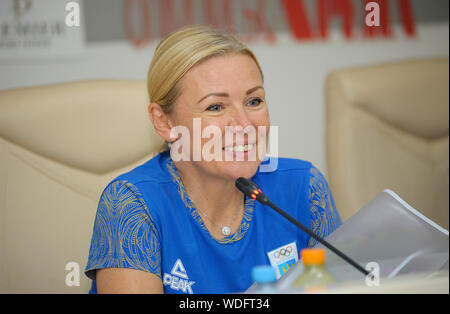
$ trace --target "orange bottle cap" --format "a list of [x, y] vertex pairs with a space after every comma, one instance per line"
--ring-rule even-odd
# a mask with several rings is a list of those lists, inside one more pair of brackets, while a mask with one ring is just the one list
[[315, 249], [311, 248], [309, 249], [305, 249], [301, 250], [301, 257], [304, 265], [324, 264], [325, 262], [325, 250], [323, 249]]

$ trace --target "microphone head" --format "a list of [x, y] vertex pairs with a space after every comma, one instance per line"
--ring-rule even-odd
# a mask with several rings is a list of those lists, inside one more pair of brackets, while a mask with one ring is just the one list
[[242, 177], [239, 177], [235, 182], [235, 186], [245, 195], [253, 199], [255, 199], [263, 203], [263, 204], [267, 204], [269, 200], [268, 200], [267, 196], [263, 193], [262, 192], [256, 184], [250, 180]]
[[258, 189], [257, 185], [250, 180], [242, 177], [239, 177], [235, 182], [236, 187], [242, 192], [246, 195], [250, 197], [254, 190], [258, 190]]

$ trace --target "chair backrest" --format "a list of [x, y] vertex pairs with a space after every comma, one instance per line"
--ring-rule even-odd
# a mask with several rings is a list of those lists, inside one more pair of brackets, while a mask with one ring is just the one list
[[448, 229], [449, 211], [449, 68], [448, 57], [437, 59], [413, 60], [337, 70], [330, 74], [326, 80], [326, 137], [328, 172], [329, 182], [338, 208], [343, 220], [347, 219], [384, 189], [389, 188], [426, 216]]
[[[87, 293], [91, 283], [83, 273], [87, 260], [97, 204], [102, 191], [111, 179], [149, 159], [158, 152], [163, 142], [154, 130], [147, 113], [148, 98], [144, 81], [97, 80], [75, 82], [0, 91], [0, 292], [15, 293]], [[80, 286], [68, 286], [65, 282], [76, 283], [76, 267], [71, 262], [79, 264]]]

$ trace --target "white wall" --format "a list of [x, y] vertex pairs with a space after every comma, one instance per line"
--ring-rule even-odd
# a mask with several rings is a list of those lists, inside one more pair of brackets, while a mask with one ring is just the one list
[[[399, 29], [394, 29], [395, 39], [382, 39], [374, 40], [354, 39], [347, 42], [338, 32], [332, 33], [330, 39], [323, 42], [319, 41], [298, 43], [291, 40], [287, 34], [279, 34], [277, 45], [270, 45], [264, 42], [249, 45], [254, 51], [259, 59], [265, 74], [265, 83], [271, 115], [271, 124], [279, 126], [279, 155], [310, 160], [326, 174], [325, 144], [324, 140], [325, 128], [325, 111], [323, 85], [327, 73], [337, 68], [412, 58], [449, 56], [449, 26], [447, 22], [440, 24], [417, 24], [417, 38], [406, 38]], [[0, 61], [0, 89], [37, 85], [76, 80], [100, 78], [125, 79], [145, 79], [155, 45], [153, 44], [141, 49], [135, 49], [126, 42], [111, 43], [87, 46], [79, 57], [61, 58], [56, 60], [42, 59], [19, 61]]]

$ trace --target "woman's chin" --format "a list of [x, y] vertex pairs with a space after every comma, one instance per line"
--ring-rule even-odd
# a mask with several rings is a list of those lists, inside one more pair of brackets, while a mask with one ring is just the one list
[[256, 173], [261, 162], [255, 161], [230, 161], [228, 162], [224, 162], [221, 166], [221, 172], [225, 174], [232, 179], [235, 180], [240, 177], [250, 178], [254, 176]]

